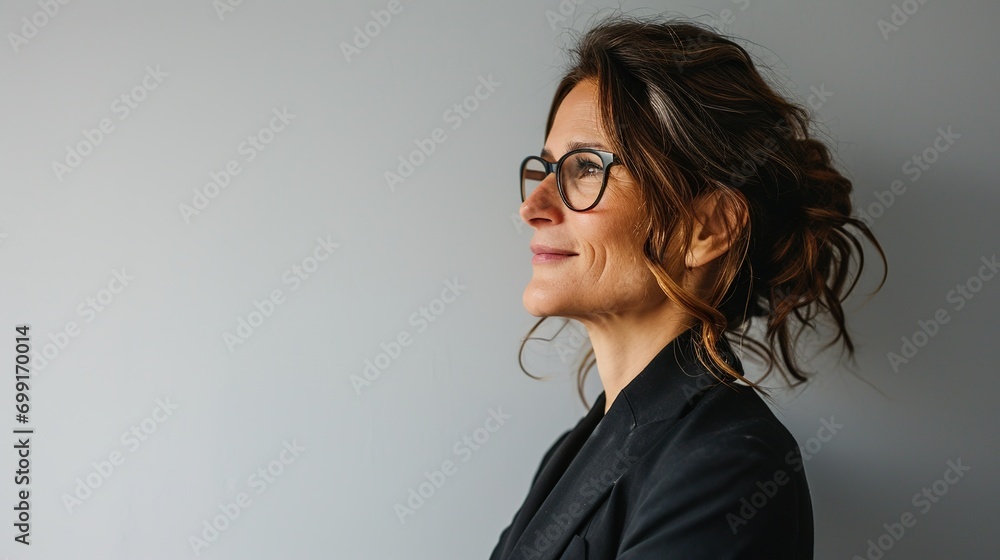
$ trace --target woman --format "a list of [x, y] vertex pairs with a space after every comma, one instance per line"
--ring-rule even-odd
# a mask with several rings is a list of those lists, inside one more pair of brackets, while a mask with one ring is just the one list
[[[620, 15], [590, 30], [574, 50], [576, 61], [557, 88], [547, 122], [544, 149], [523, 161], [521, 218], [532, 227], [533, 275], [522, 300], [532, 316], [573, 318], [585, 325], [604, 390], [585, 417], [556, 441], [543, 458], [526, 499], [498, 541], [490, 559], [804, 559], [813, 557], [812, 506], [798, 445], [756, 392], [765, 390], [748, 379], [725, 334], [737, 331], [742, 342], [751, 317], [764, 317], [768, 342], [776, 346], [794, 386], [808, 378], [796, 362], [790, 320], [813, 328], [818, 309], [829, 312], [850, 354], [854, 353], [840, 302], [853, 290], [857, 277], [844, 292], [850, 257], [856, 251], [863, 269], [862, 245], [845, 227], [857, 227], [886, 258], [870, 229], [852, 216], [851, 182], [832, 167], [828, 148], [810, 136], [808, 111], [778, 95], [761, 77], [745, 49], [697, 22], [632, 20]], [[776, 358], [772, 347], [747, 339], [762, 348], [772, 370]], [[585, 360], [577, 381], [581, 396], [587, 364]]]

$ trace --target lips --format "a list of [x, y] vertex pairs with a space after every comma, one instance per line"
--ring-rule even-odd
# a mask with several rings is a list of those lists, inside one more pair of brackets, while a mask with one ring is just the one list
[[531, 246], [531, 250], [534, 254], [539, 255], [543, 254], [571, 256], [578, 254], [568, 250], [546, 245], [533, 243]]

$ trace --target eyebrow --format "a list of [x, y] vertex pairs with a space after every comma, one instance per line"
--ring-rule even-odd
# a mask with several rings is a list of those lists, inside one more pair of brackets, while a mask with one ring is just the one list
[[[573, 141], [568, 143], [566, 153], [577, 149], [586, 148], [592, 148], [607, 151], [607, 147], [599, 142], [587, 141]], [[541, 157], [548, 160], [553, 160], [555, 159], [551, 151], [547, 148], [543, 148], [540, 153]]]

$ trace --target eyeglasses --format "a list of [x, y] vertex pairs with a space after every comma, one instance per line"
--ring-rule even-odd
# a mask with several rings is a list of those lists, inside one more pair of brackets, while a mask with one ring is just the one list
[[620, 160], [610, 152], [587, 148], [569, 151], [555, 163], [551, 163], [538, 156], [529, 156], [524, 159], [520, 167], [521, 185], [521, 198], [523, 203], [550, 173], [555, 173], [557, 189], [564, 204], [570, 209], [577, 212], [583, 212], [591, 209], [598, 204], [606, 188], [609, 168], [615, 164], [621, 164]]

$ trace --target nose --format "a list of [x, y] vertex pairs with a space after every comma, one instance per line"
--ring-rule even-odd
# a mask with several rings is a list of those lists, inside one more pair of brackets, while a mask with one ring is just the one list
[[558, 219], [562, 203], [558, 191], [555, 174], [550, 172], [531, 192], [521, 205], [519, 212], [525, 223], [531, 225], [533, 219], [539, 218]]

